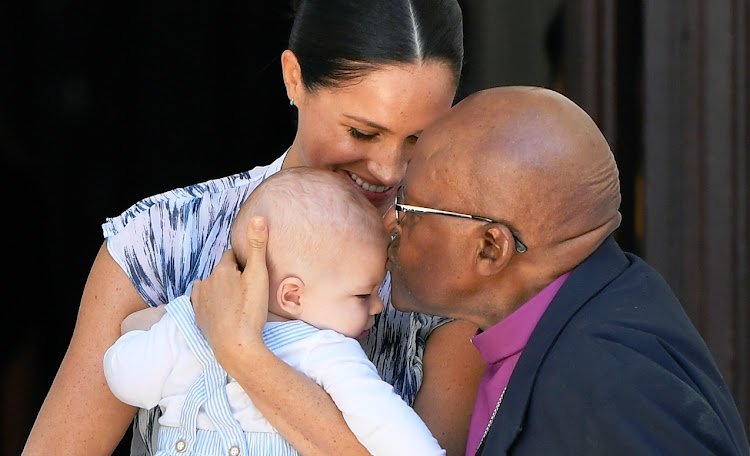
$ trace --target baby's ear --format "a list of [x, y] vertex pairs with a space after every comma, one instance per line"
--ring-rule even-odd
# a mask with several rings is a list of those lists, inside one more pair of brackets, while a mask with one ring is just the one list
[[303, 281], [296, 277], [291, 276], [282, 280], [277, 290], [277, 301], [282, 310], [288, 313], [298, 319], [302, 312], [301, 299], [301, 294], [305, 286]]

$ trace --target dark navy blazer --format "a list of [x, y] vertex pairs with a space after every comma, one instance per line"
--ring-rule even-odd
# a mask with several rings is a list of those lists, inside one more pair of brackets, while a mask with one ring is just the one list
[[534, 330], [514, 370], [492, 426], [478, 453], [485, 456], [506, 455], [639, 455], [750, 455], [747, 437], [735, 403], [705, 343], [663, 278], [652, 268], [636, 256], [623, 252], [611, 236], [586, 260], [574, 270], [555, 297]]

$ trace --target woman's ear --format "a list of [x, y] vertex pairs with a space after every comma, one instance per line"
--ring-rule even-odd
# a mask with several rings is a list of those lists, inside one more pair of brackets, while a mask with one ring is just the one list
[[299, 318], [302, 312], [301, 295], [305, 285], [301, 279], [291, 276], [282, 280], [277, 290], [277, 302], [280, 308], [294, 318]]
[[515, 252], [514, 248], [515, 244], [513, 236], [510, 230], [507, 226], [498, 223], [489, 225], [483, 232], [479, 241], [476, 253], [476, 263], [479, 273], [486, 276], [492, 275], [501, 271], [509, 262]]
[[290, 100], [294, 100], [295, 105], [299, 103], [304, 92], [304, 83], [302, 78], [301, 69], [297, 58], [293, 51], [288, 49], [283, 52], [281, 57], [282, 75], [284, 83], [286, 88], [287, 96]]

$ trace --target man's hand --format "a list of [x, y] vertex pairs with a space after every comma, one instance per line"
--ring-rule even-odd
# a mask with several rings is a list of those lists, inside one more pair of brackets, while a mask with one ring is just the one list
[[209, 276], [203, 280], [195, 280], [191, 296], [197, 323], [220, 363], [231, 374], [232, 366], [243, 362], [242, 354], [261, 346], [266, 349], [262, 337], [262, 330], [267, 318], [269, 289], [268, 272], [265, 259], [268, 236], [266, 221], [261, 217], [253, 217], [246, 231], [247, 263], [241, 272], [232, 250], [227, 250]]

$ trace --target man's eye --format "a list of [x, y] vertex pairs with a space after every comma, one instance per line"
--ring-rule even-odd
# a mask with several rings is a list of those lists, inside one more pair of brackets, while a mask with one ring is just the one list
[[367, 134], [355, 128], [351, 127], [349, 129], [351, 136], [352, 136], [357, 139], [362, 140], [368, 141], [371, 140], [377, 136], [375, 135]]

